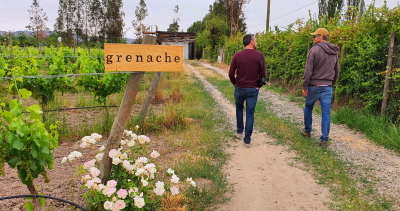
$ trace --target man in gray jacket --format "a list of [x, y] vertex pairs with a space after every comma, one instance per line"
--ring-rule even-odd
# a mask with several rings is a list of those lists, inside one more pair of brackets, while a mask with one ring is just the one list
[[321, 130], [322, 134], [320, 137], [320, 147], [328, 147], [328, 137], [330, 130], [330, 114], [332, 94], [332, 87], [338, 78], [339, 72], [338, 53], [339, 47], [327, 41], [328, 40], [329, 32], [324, 28], [319, 28], [313, 33], [311, 33], [315, 45], [310, 49], [307, 59], [304, 74], [302, 89], [302, 93], [305, 98], [305, 107], [303, 108], [304, 114], [304, 128], [301, 132], [304, 137], [311, 137], [312, 125], [312, 113], [315, 102], [319, 100], [321, 106], [322, 114]]

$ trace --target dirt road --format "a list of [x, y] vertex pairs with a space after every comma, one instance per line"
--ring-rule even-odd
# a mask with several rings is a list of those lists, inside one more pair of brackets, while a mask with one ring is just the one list
[[[252, 137], [251, 148], [245, 148], [242, 140], [236, 139], [232, 136], [232, 147], [227, 149], [231, 156], [228, 164], [225, 168], [225, 172], [229, 175], [228, 181], [234, 185], [234, 192], [229, 203], [222, 205], [219, 210], [241, 211], [286, 210], [329, 210], [328, 206], [326, 202], [329, 202], [329, 192], [327, 188], [317, 185], [315, 180], [311, 174], [292, 165], [295, 154], [288, 152], [286, 147], [274, 144], [275, 140], [270, 138], [267, 134], [255, 131]], [[230, 122], [233, 128], [235, 127], [235, 106], [230, 103], [219, 91], [206, 81], [198, 69], [188, 64], [187, 66], [203, 84], [220, 105], [222, 110], [230, 117]], [[233, 129], [232, 134], [233, 136], [235, 130]], [[203, 69], [202, 71], [208, 71]]]
[[[309, 172], [302, 170], [301, 164], [293, 160], [294, 152], [288, 152], [286, 147], [273, 144], [275, 140], [262, 133], [255, 131], [253, 135], [251, 148], [244, 148], [242, 141], [232, 138], [232, 146], [227, 150], [231, 155], [230, 160], [224, 169], [229, 175], [229, 182], [235, 185], [231, 201], [221, 207], [219, 210], [329, 210], [330, 195], [326, 186], [318, 185]], [[343, 125], [332, 124], [330, 137], [331, 141], [329, 149], [335, 152], [340, 160], [351, 163], [354, 167], [347, 170], [352, 177], [367, 179], [373, 186], [375, 191], [379, 194], [385, 195], [387, 199], [394, 201], [393, 208], [400, 211], [400, 157], [392, 152], [374, 144], [362, 134], [350, 129]], [[232, 137], [235, 130], [235, 106], [227, 101], [217, 89], [205, 80], [203, 74], [219, 74], [229, 81], [227, 70], [218, 68], [205, 63], [196, 62], [196, 66], [186, 65], [203, 84], [220, 105], [224, 112], [229, 116], [232, 127]], [[262, 89], [258, 98], [270, 106], [266, 108], [275, 112], [278, 116], [289, 120], [300, 127], [303, 119], [303, 112], [298, 104], [291, 102], [284, 96]], [[314, 134], [320, 134], [320, 117], [315, 114], [313, 124]], [[312, 137], [317, 140], [317, 136]]]

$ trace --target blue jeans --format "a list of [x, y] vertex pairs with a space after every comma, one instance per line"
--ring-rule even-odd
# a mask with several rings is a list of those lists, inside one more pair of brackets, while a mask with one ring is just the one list
[[319, 100], [321, 106], [322, 114], [321, 130], [322, 134], [319, 141], [324, 142], [328, 141], [328, 137], [330, 130], [330, 114], [332, 94], [332, 87], [314, 87], [308, 86], [308, 94], [305, 98], [305, 107], [303, 108], [304, 114], [304, 119], [305, 131], [311, 133], [312, 129], [312, 113], [315, 102]]
[[[237, 133], [241, 133], [245, 132], [244, 142], [248, 145], [251, 141], [251, 136], [253, 131], [254, 119], [254, 114], [256, 105], [258, 98], [259, 89], [253, 88], [243, 88], [235, 87], [234, 98], [235, 96], [236, 109], [237, 129]], [[244, 101], [246, 101], [246, 124], [244, 129], [244, 126], [243, 117]]]

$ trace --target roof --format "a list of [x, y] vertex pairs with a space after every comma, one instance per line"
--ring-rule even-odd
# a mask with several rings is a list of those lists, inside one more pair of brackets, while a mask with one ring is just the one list
[[196, 33], [190, 32], [171, 32], [161, 31], [157, 31], [157, 42], [193, 42], [195, 41]]

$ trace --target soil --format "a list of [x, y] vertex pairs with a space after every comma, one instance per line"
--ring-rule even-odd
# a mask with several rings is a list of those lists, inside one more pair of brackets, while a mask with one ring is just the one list
[[[235, 126], [235, 106], [228, 101], [219, 91], [204, 79], [205, 74], [219, 74], [227, 78], [227, 67], [216, 68], [205, 63], [196, 63], [205, 67], [193, 66], [186, 62], [184, 70], [188, 71], [201, 81], [209, 92], [219, 103], [221, 110], [225, 112], [232, 127], [232, 136], [227, 151], [230, 155], [229, 163], [223, 168], [228, 176], [228, 182], [233, 185], [233, 192], [226, 193], [230, 201], [219, 206], [217, 210], [226, 211], [317, 210], [330, 210], [329, 205], [331, 196], [327, 187], [318, 184], [316, 179], [295, 159], [296, 155], [294, 151], [289, 151], [287, 146], [279, 145], [267, 134], [254, 131], [250, 148], [246, 148], [241, 140], [234, 138]], [[399, 186], [400, 160], [398, 155], [372, 143], [362, 134], [349, 129], [345, 126], [331, 124], [331, 136], [332, 142], [329, 149], [337, 152], [339, 158], [345, 161], [353, 163], [361, 168], [349, 170], [358, 173], [353, 175], [357, 177], [367, 177], [372, 174], [375, 181], [371, 181], [380, 193], [385, 193], [388, 198], [395, 201], [400, 198]], [[44, 183], [42, 176], [35, 180], [35, 185], [40, 193], [70, 201], [80, 205], [84, 204], [80, 190], [80, 177], [76, 173], [76, 169], [82, 162], [74, 162], [67, 165], [55, 165], [53, 170], [47, 171], [51, 183]], [[302, 111], [298, 104], [290, 102], [284, 97], [263, 89], [260, 93], [259, 99], [264, 101], [273, 106], [267, 107], [277, 113], [280, 117], [288, 118], [295, 123], [300, 123], [302, 119]], [[29, 194], [28, 188], [20, 183], [16, 170], [5, 167], [6, 177], [0, 177], [0, 197]], [[0, 200], [0, 211], [20, 211], [26, 199]], [[55, 151], [55, 163], [60, 163], [62, 158], [66, 156], [75, 149], [74, 143], [70, 142], [61, 143]], [[46, 210], [71, 210], [72, 206], [53, 200], [47, 200]], [[317, 138], [319, 131], [320, 118], [316, 115], [314, 122], [313, 138]], [[93, 156], [89, 151], [82, 153], [86, 156]], [[400, 205], [394, 209], [400, 210]]]

